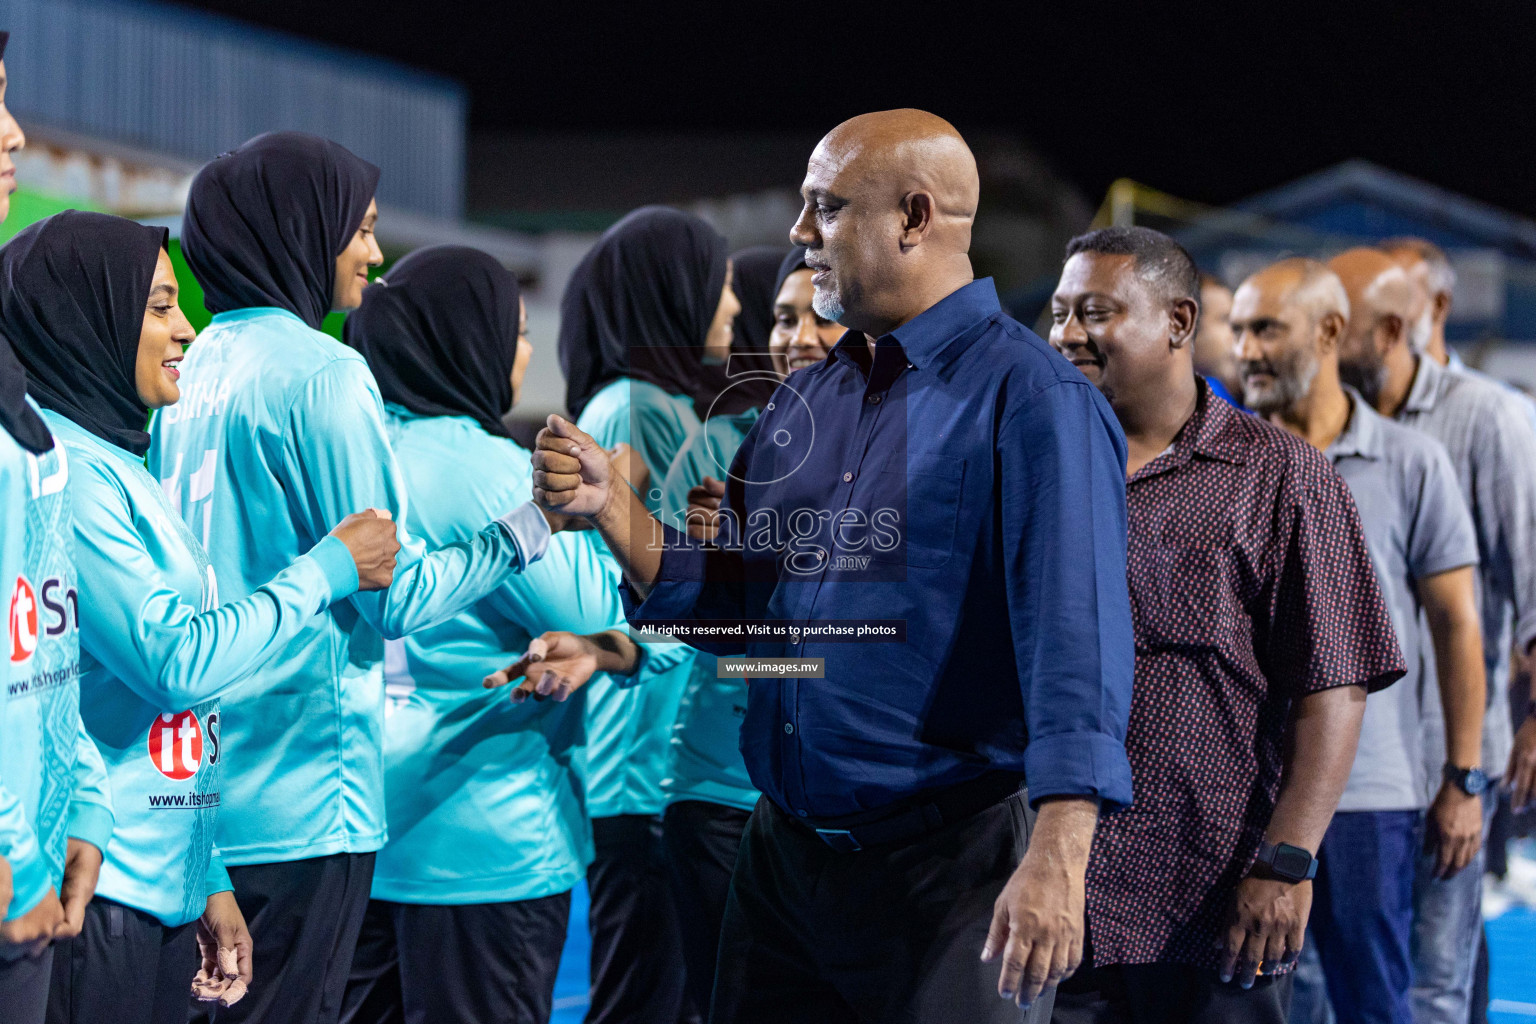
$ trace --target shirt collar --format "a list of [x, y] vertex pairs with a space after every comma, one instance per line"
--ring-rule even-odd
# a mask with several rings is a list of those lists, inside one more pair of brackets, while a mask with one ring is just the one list
[[1240, 418], [1246, 415], [1216, 396], [1203, 376], [1197, 375], [1199, 394], [1195, 411], [1174, 447], [1184, 446], [1193, 454], [1235, 464], [1243, 464], [1245, 460], [1245, 446], [1232, 428], [1239, 425]]
[[1327, 449], [1325, 454], [1333, 461], [1349, 456], [1356, 456], [1369, 459], [1380, 459], [1383, 454], [1381, 418], [1363, 399], [1357, 391], [1348, 385], [1342, 386], [1351, 404], [1351, 412], [1344, 430]]
[[50, 429], [56, 436], [88, 446], [93, 450], [106, 453], [125, 463], [143, 466], [143, 458], [115, 445], [93, 433], [61, 413], [51, 410], [41, 410]]
[[[970, 327], [1002, 311], [992, 279], [982, 278], [966, 284], [918, 315], [877, 340], [877, 344], [889, 338], [899, 345], [908, 363], [919, 369], [941, 371], [965, 349], [964, 338]], [[857, 331], [848, 331], [834, 348], [834, 353], [846, 354], [850, 348], [867, 345], [867, 336]]]
[[1403, 412], [1428, 412], [1435, 406], [1439, 393], [1441, 380], [1446, 372], [1436, 361], [1421, 355], [1418, 359], [1418, 367], [1409, 394], [1403, 407]]
[[1241, 426], [1241, 420], [1248, 415], [1218, 398], [1204, 377], [1196, 374], [1198, 392], [1195, 410], [1168, 450], [1145, 464], [1131, 479], [1135, 480], [1183, 466], [1197, 456], [1238, 465], [1246, 461], [1244, 438], [1235, 428]]
[[215, 315], [209, 324], [225, 324], [272, 316], [285, 317], [303, 325], [303, 320], [295, 314], [288, 310], [280, 307], [248, 307], [240, 309], [227, 311]]

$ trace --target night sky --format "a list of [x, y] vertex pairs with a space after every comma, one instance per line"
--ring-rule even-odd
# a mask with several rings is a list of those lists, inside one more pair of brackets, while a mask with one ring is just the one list
[[1019, 133], [1095, 203], [1120, 175], [1202, 202], [1228, 202], [1351, 157], [1362, 157], [1495, 204], [1536, 217], [1536, 5], [1521, 2], [1253, 4], [1216, 0], [1203, 4], [1062, 2], [813, 4], [735, 0], [679, 4], [520, 0], [387, 5], [361, 0], [209, 0], [187, 4], [409, 63], [459, 79], [472, 91], [472, 130], [545, 129], [823, 130], [853, 113], [895, 106], [924, 106], [966, 129], [1001, 128]]

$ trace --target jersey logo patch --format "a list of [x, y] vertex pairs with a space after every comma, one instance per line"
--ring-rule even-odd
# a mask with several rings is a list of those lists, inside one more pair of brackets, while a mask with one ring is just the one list
[[8, 611], [8, 627], [10, 642], [10, 661], [14, 663], [24, 662], [31, 658], [36, 649], [38, 641], [38, 606], [35, 593], [31, 584], [24, 576], [18, 576], [10, 596]]
[[184, 780], [191, 777], [197, 772], [203, 757], [203, 730], [195, 713], [189, 710], [177, 714], [161, 713], [151, 725], [148, 740], [148, 749], [150, 758], [156, 769], [168, 778], [175, 780]]

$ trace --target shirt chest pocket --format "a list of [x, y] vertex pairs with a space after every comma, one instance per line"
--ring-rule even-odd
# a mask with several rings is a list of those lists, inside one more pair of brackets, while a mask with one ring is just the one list
[[1133, 558], [1137, 580], [1131, 591], [1137, 649], [1150, 651], [1174, 648], [1220, 648], [1236, 634], [1241, 606], [1232, 584], [1229, 554], [1221, 549], [1157, 546]]
[[965, 460], [950, 457], [916, 455], [909, 457], [903, 465], [885, 466], [873, 474], [872, 489], [867, 506], [872, 524], [873, 558], [877, 561], [926, 568], [943, 567], [950, 559], [953, 552], [965, 473]]

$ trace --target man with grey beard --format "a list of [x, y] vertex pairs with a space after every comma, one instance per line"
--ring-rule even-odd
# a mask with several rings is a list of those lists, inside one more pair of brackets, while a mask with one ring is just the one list
[[1396, 237], [1382, 242], [1379, 247], [1403, 267], [1418, 290], [1419, 313], [1411, 332], [1414, 352], [1432, 359], [1452, 372], [1473, 377], [1495, 385], [1516, 397], [1532, 426], [1536, 429], [1536, 400], [1508, 383], [1466, 364], [1446, 342], [1445, 331], [1452, 305], [1456, 273], [1445, 251], [1428, 240], [1415, 237]]
[[[744, 440], [730, 467], [714, 545], [705, 546], [653, 520], [589, 435], [556, 415], [539, 435], [533, 459], [536, 500], [591, 520], [624, 570], [629, 621], [639, 627], [739, 624], [738, 636], [695, 632], [689, 642], [718, 655], [790, 658], [785, 676], [752, 674], [740, 749], [760, 798], [744, 830], [724, 914], [710, 1018], [717, 1024], [790, 1024], [824, 1020], [1045, 1022], [1054, 989], [1084, 958], [1085, 874], [1098, 811], [1131, 803], [1131, 768], [1124, 749], [1136, 651], [1126, 579], [1125, 438], [1109, 405], [1079, 372], [1001, 310], [991, 281], [974, 279], [968, 253], [980, 186], [973, 155], [953, 126], [926, 111], [894, 109], [851, 118], [830, 132], [810, 155], [792, 241], [805, 247], [817, 314], [849, 329], [823, 361], [797, 372]], [[834, 615], [841, 620], [898, 620], [903, 635], [888, 642], [831, 643], [806, 632], [774, 633], [774, 623], [809, 624]], [[767, 523], [799, 523], [792, 541], [777, 540]], [[868, 536], [884, 520], [889, 537]]]
[[[1513, 745], [1507, 696], [1511, 647], [1527, 653], [1536, 641], [1536, 439], [1516, 401], [1496, 385], [1445, 370], [1436, 360], [1413, 353], [1410, 338], [1416, 312], [1414, 287], [1406, 271], [1388, 255], [1376, 249], [1356, 248], [1336, 256], [1330, 264], [1347, 291], [1352, 316], [1339, 348], [1340, 374], [1381, 414], [1438, 439], [1449, 455], [1478, 539], [1478, 579], [1487, 693], [1480, 764], [1451, 763], [1437, 747], [1426, 765], [1432, 786], [1443, 776], [1482, 798], [1486, 816], [1494, 808], [1493, 782], [1508, 774], [1516, 806], [1528, 801], [1532, 784], [1529, 744]], [[1467, 869], [1447, 878], [1437, 875], [1435, 857], [1421, 853], [1416, 866], [1413, 1011], [1416, 1024], [1463, 1024], [1467, 1020], [1481, 917], [1480, 906], [1483, 853], [1479, 850]], [[1477, 776], [1460, 770], [1481, 768]]]
[[1479, 761], [1485, 693], [1481, 635], [1474, 593], [1477, 540], [1448, 457], [1440, 444], [1424, 434], [1384, 419], [1339, 378], [1338, 357], [1350, 317], [1350, 302], [1338, 276], [1317, 260], [1290, 258], [1246, 279], [1234, 296], [1231, 318], [1245, 402], [1252, 410], [1323, 451], [1349, 488], [1360, 514], [1372, 566], [1403, 649], [1415, 653], [1422, 647], [1422, 622], [1433, 639], [1449, 764], [1459, 767], [1441, 779], [1432, 804], [1425, 769], [1421, 660], [1410, 656], [1405, 681], [1368, 696], [1359, 746], [1344, 794], [1321, 845], [1311, 930], [1319, 949], [1333, 1006], [1343, 1023], [1382, 1020], [1410, 1024], [1414, 869], [1421, 834], [1435, 853], [1435, 877], [1448, 878], [1465, 870], [1482, 843], [1482, 803], [1460, 783]]

